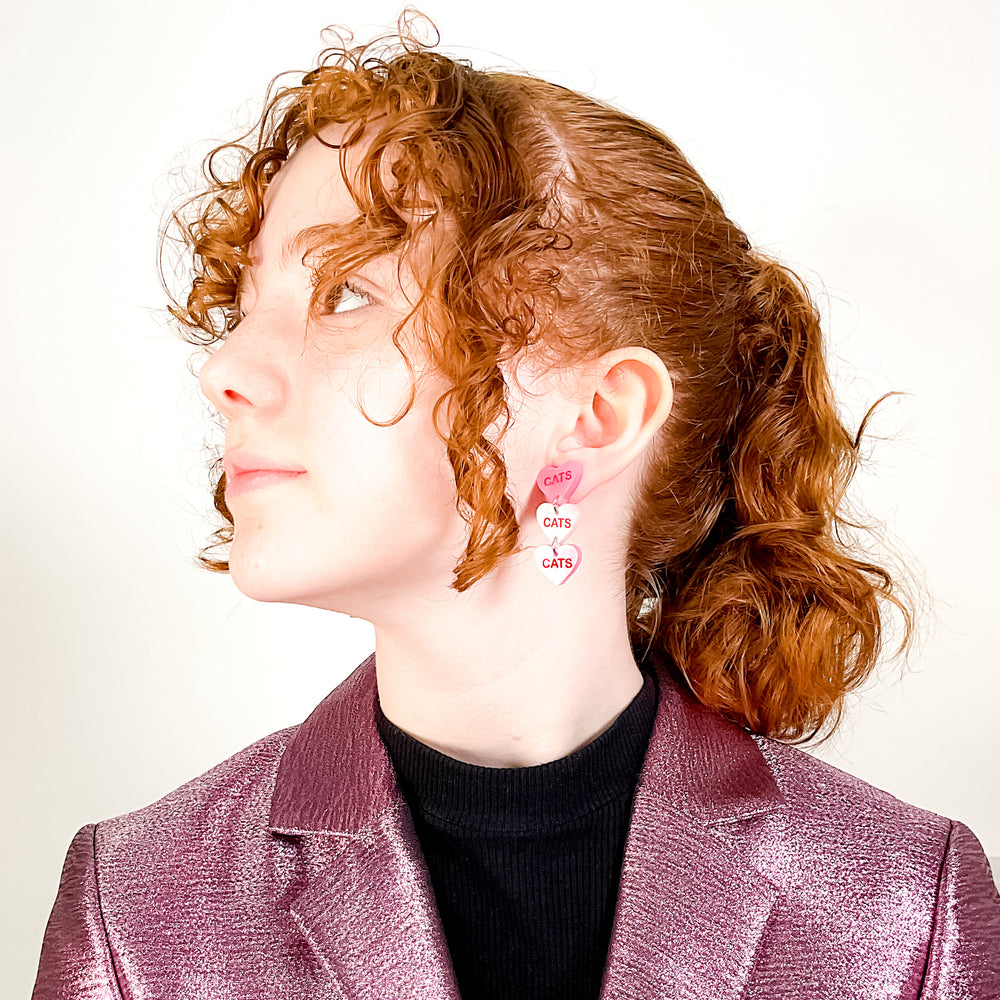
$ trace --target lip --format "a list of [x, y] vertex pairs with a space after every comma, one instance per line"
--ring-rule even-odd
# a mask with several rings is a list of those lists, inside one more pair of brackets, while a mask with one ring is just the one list
[[227, 478], [226, 491], [227, 499], [252, 490], [293, 480], [305, 474], [306, 470], [301, 467], [245, 452], [226, 452], [223, 462], [223, 467]]

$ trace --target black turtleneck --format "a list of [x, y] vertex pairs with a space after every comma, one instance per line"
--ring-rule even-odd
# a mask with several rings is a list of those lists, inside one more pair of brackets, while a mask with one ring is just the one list
[[421, 743], [390, 722], [376, 706], [377, 725], [410, 809], [426, 861], [463, 1000], [597, 1000], [607, 956], [634, 789], [651, 734], [657, 699], [655, 681], [647, 674], [643, 688], [607, 731], [569, 756], [534, 767], [494, 768], [463, 763]]

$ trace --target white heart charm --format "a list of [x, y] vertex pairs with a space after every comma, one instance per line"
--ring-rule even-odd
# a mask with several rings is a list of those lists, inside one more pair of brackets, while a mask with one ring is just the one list
[[575, 572], [579, 566], [581, 559], [581, 550], [576, 545], [569, 544], [556, 547], [548, 546], [540, 546], [535, 549], [535, 560], [538, 567], [552, 582], [558, 585], [565, 583]]
[[556, 544], [562, 543], [575, 528], [579, 520], [579, 508], [575, 505], [566, 503], [559, 505], [558, 512], [552, 503], [543, 503], [536, 509], [536, 519], [546, 538], [550, 542], [554, 539]]

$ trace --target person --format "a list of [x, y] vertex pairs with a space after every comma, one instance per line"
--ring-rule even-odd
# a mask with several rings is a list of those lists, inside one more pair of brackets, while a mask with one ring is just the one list
[[175, 216], [193, 268], [187, 295], [172, 310], [191, 340], [208, 348], [200, 385], [226, 422], [214, 501], [224, 523], [201, 558], [255, 600], [299, 603], [364, 618], [375, 626], [376, 650], [299, 726], [267, 737], [150, 806], [82, 829], [71, 844], [41, 952], [34, 997], [557, 998], [1000, 997], [1000, 903], [980, 843], [966, 825], [899, 801], [794, 746], [836, 725], [846, 696], [872, 673], [892, 609], [910, 626], [908, 606], [891, 574], [847, 543], [843, 502], [862, 440], [837, 417], [817, 310], [798, 277], [749, 242], [675, 144], [655, 128], [597, 100], [530, 76], [476, 69], [404, 34], [398, 40], [329, 49], [299, 84], [273, 92], [252, 138], [220, 147], [208, 162], [206, 189]]

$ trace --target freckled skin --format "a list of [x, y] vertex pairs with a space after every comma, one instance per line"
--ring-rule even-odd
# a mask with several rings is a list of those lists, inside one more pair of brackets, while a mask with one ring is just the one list
[[309, 320], [310, 271], [295, 254], [281, 254], [284, 245], [306, 227], [349, 218], [357, 213], [340, 175], [337, 153], [313, 138], [296, 151], [268, 189], [263, 227], [251, 250], [252, 278], [243, 282], [240, 304], [245, 317], [203, 369], [200, 381], [207, 396], [226, 418], [226, 452], [248, 452], [305, 468], [307, 474], [232, 497], [230, 505], [236, 523], [230, 571], [240, 590], [257, 600], [296, 602], [362, 615], [396, 587], [420, 588], [445, 583], [463, 548], [464, 524], [454, 507], [454, 478], [443, 445], [432, 425], [430, 411], [443, 383], [427, 377], [410, 413], [394, 426], [378, 428], [366, 419], [358, 402], [377, 421], [397, 414], [407, 402], [410, 380], [403, 358], [391, 343], [392, 332], [410, 308], [406, 289], [399, 283], [395, 261], [383, 261], [355, 279], [338, 312]]

